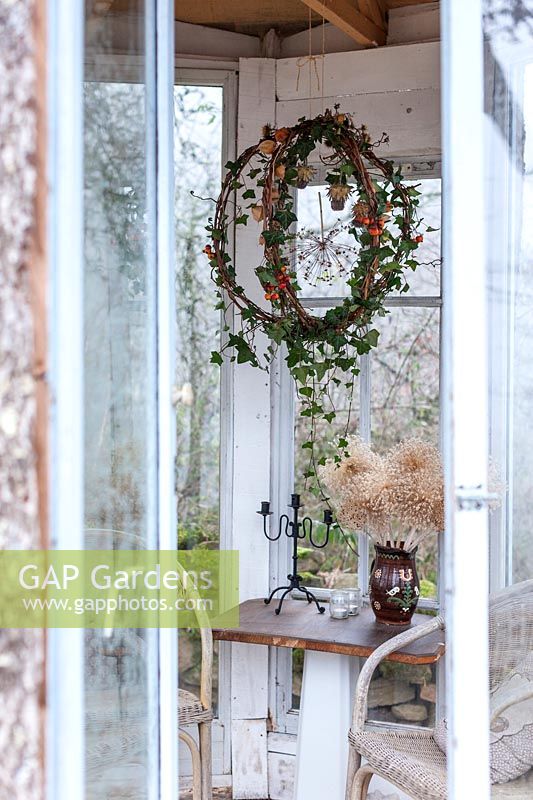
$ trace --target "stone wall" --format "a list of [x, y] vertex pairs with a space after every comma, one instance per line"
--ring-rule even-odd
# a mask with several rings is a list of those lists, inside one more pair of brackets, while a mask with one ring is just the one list
[[368, 700], [368, 716], [370, 720], [394, 723], [411, 724], [424, 727], [433, 727], [435, 720], [436, 696], [436, 681], [435, 666], [418, 666], [387, 661], [380, 664], [370, 685]]
[[[35, 301], [33, 269], [38, 260], [36, 242], [38, 231], [44, 227], [36, 213], [39, 153], [37, 130], [38, 89], [36, 55], [43, 43], [36, 34], [36, 9], [41, 0], [0, 0], [0, 370], [0, 549], [40, 547], [36, 436], [37, 383], [40, 376], [36, 374], [34, 313]], [[0, 797], [12, 800], [37, 800], [42, 797], [42, 746], [43, 636], [40, 631], [0, 630]]]

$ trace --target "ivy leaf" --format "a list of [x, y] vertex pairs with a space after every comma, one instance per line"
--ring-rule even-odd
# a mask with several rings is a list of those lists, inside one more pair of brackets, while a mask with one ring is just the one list
[[296, 381], [303, 385], [307, 382], [308, 378], [311, 377], [311, 372], [309, 368], [305, 367], [294, 367], [292, 370], [292, 374]]
[[239, 165], [238, 162], [235, 162], [229, 161], [225, 164], [224, 168], [228, 170], [232, 175], [236, 175], [237, 174], [239, 169]]
[[311, 398], [313, 394], [313, 390], [312, 387], [303, 387], [299, 389], [299, 394], [305, 397]]
[[271, 230], [264, 230], [262, 233], [265, 244], [269, 247], [275, 244], [283, 244], [285, 241], [285, 236], [283, 231]]
[[268, 327], [267, 332], [269, 336], [277, 345], [281, 345], [284, 336], [284, 332], [282, 327], [278, 325], [272, 325]]
[[354, 164], [350, 164], [346, 163], [348, 164], [342, 164], [339, 168], [339, 172], [346, 175], [346, 176], [350, 176], [354, 174], [355, 170]]
[[[398, 261], [392, 261], [387, 264], [381, 265], [380, 268], [381, 272], [391, 272], [403, 269], [402, 266]], [[417, 265], [416, 263], [415, 261], [415, 265]]]
[[248, 214], [243, 214], [235, 219], [235, 224], [238, 225], [247, 225], [248, 218]]
[[321, 381], [324, 377], [330, 366], [328, 362], [316, 362], [314, 365], [315, 372], [318, 380]]
[[255, 199], [256, 195], [255, 191], [252, 189], [248, 189], [243, 193], [242, 198], [245, 199]]
[[379, 335], [379, 331], [375, 329], [371, 329], [371, 330], [367, 332], [365, 338], [368, 344], [372, 347], [376, 347], [378, 343]]
[[247, 362], [257, 366], [257, 360], [255, 354], [250, 347], [242, 335], [232, 334], [234, 335], [230, 335], [228, 343], [230, 347], [234, 347], [237, 352], [237, 363], [242, 364]]
[[224, 365], [223, 364], [223, 359], [220, 353], [216, 351], [212, 351], [211, 356], [210, 363], [216, 364], [220, 366]]

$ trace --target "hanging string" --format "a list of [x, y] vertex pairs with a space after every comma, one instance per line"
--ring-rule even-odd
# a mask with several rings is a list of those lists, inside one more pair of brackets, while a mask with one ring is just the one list
[[296, 91], [298, 92], [300, 83], [301, 71], [307, 64], [308, 68], [308, 86], [309, 108], [309, 117], [311, 117], [312, 109], [311, 105], [312, 101], [313, 70], [316, 78], [317, 88], [317, 93], [320, 89], [320, 80], [317, 63], [320, 56], [314, 56], [312, 53], [312, 12], [310, 6], [308, 9], [308, 55], [297, 60], [297, 68]]
[[[309, 118], [312, 116], [312, 96], [313, 72], [316, 79], [316, 83], [317, 93], [320, 92], [321, 100], [321, 113], [325, 112], [324, 101], [325, 71], [325, 17], [322, 13], [322, 46], [320, 55], [313, 55], [312, 50], [312, 12], [310, 6], [308, 9], [308, 55], [298, 59], [296, 63], [297, 67], [296, 92], [298, 92], [300, 84], [301, 70], [307, 65], [308, 71]], [[319, 74], [317, 62], [320, 58], [321, 62], [321, 77]]]
[[[322, 70], [321, 91], [321, 111], [323, 115], [325, 111], [324, 98], [325, 76], [325, 17], [322, 13], [322, 61], [321, 66]], [[327, 3], [330, 0], [326, 0]]]

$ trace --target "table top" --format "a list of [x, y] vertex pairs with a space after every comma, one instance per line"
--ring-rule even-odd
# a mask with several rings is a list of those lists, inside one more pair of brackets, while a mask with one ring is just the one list
[[[276, 603], [266, 606], [263, 599], [254, 599], [243, 602], [239, 607], [240, 627], [213, 630], [214, 639], [219, 640], [321, 651], [344, 655], [368, 657], [377, 647], [397, 634], [406, 630], [406, 626], [390, 626], [377, 623], [371, 609], [365, 606], [357, 616], [342, 620], [332, 619], [327, 611], [322, 615], [318, 613], [315, 606], [299, 600], [285, 600], [280, 616], [274, 614]], [[445, 653], [444, 631], [437, 631], [389, 655], [388, 660], [413, 664], [428, 664], [436, 662]], [[415, 613], [410, 627], [428, 622], [429, 616]]]

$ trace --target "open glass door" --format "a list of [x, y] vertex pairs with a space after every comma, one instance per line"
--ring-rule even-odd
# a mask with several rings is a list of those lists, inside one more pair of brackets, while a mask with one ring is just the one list
[[[51, 374], [53, 405], [51, 439], [51, 547], [60, 550], [175, 549], [174, 440], [172, 392], [174, 360], [173, 332], [174, 309], [172, 166], [173, 6], [170, 0], [99, 2], [92, 0], [52, 0], [48, 4], [48, 66], [50, 210], [49, 223], [51, 282], [50, 304]], [[127, 797], [137, 800], [174, 800], [177, 796], [177, 638], [175, 630], [90, 630], [59, 628], [48, 631], [47, 688], [47, 796], [56, 800]]]
[[468, 4], [449, 0], [444, 6], [443, 72], [444, 82], [444, 189], [447, 232], [444, 271], [451, 303], [445, 315], [445, 436], [447, 472], [446, 593], [447, 655], [448, 780], [449, 798], [528, 797], [533, 791], [533, 758], [527, 738], [533, 722], [533, 709], [526, 696], [532, 680], [533, 636], [533, 573], [530, 551], [531, 446], [529, 438], [531, 399], [531, 318], [528, 287], [533, 248], [530, 232], [533, 109], [531, 105], [533, 3], [514, 0], [476, 0]]
[[[156, 281], [151, 242], [153, 235], [153, 167], [149, 150], [146, 66], [146, 13], [138, 15], [129, 45], [138, 58], [138, 64], [115, 60], [107, 19], [87, 14], [86, 47], [97, 55], [86, 67], [84, 93], [85, 238], [84, 283], [85, 448], [85, 549], [157, 549]], [[86, 773], [86, 800], [109, 796], [115, 786], [137, 786], [137, 797], [156, 798], [158, 737], [157, 653], [158, 645], [156, 630], [90, 630], [85, 633]]]

